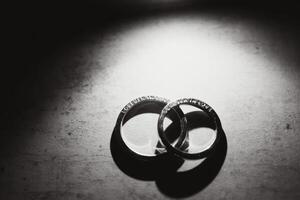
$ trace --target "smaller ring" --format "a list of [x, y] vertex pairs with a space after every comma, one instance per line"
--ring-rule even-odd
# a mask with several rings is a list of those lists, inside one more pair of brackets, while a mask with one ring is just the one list
[[[219, 142], [222, 131], [220, 120], [218, 116], [214, 110], [206, 103], [197, 99], [189, 98], [183, 98], [167, 104], [163, 109], [159, 117], [157, 126], [159, 135], [162, 142], [165, 145], [166, 149], [174, 154], [186, 159], [198, 159], [206, 157], [214, 150], [217, 145], [218, 141]], [[182, 151], [173, 146], [170, 143], [167, 139], [166, 135], [164, 133], [163, 123], [165, 118], [170, 110], [176, 107], [180, 108], [179, 107], [179, 105], [185, 105], [191, 105], [200, 109], [204, 111], [214, 122], [216, 129], [216, 137], [214, 141], [209, 147], [204, 150], [200, 152], [194, 153], [190, 153]], [[187, 127], [183, 127], [183, 129], [187, 129]]]
[[[149, 113], [161, 113], [161, 111], [170, 101], [170, 100], [163, 98], [155, 96], [144, 96], [135, 99], [128, 103], [121, 111], [118, 117], [114, 130], [114, 135], [116, 138], [119, 144], [129, 152], [136, 158], [138, 158], [144, 160], [150, 160], [156, 157], [158, 155], [146, 155], [140, 154], [136, 152], [127, 146], [122, 137], [122, 126], [131, 118], [139, 114], [141, 114], [138, 110], [140, 106], [146, 106], [147, 104], [151, 104], [156, 106], [156, 110], [154, 109], [150, 109], [146, 111]], [[181, 131], [177, 141], [176, 145], [180, 145], [184, 142], [187, 130], [183, 127], [186, 127], [186, 120], [182, 111], [178, 106], [178, 108], [174, 107], [174, 111], [175, 111], [177, 117], [179, 118], [180, 122]], [[162, 147], [161, 147], [155, 151], [158, 154], [164, 153], [166, 152], [166, 148], [162, 144]], [[171, 115], [170, 119], [172, 119], [173, 120]]]

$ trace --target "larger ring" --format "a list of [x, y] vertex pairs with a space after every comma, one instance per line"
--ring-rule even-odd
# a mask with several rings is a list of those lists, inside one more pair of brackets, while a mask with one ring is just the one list
[[[183, 158], [188, 159], [198, 159], [206, 157], [214, 150], [216, 146], [220, 139], [221, 132], [222, 130], [220, 120], [218, 116], [214, 110], [207, 104], [199, 100], [191, 98], [183, 98], [174, 102], [168, 103], [163, 109], [159, 117], [158, 122], [158, 132], [163, 144], [165, 145], [167, 150]], [[169, 111], [175, 107], [179, 107], [179, 105], [184, 105], [182, 104], [190, 105], [194, 106], [204, 111], [214, 122], [216, 129], [216, 137], [214, 141], [209, 147], [204, 150], [200, 152], [194, 153], [190, 153], [177, 148], [176, 146], [174, 147], [168, 140], [164, 132], [163, 122]], [[182, 128], [186, 130], [186, 127]]]
[[[161, 113], [161, 111], [170, 101], [170, 100], [163, 98], [155, 96], [144, 96], [135, 99], [130, 102], [123, 108], [118, 117], [114, 131], [114, 134], [119, 144], [134, 156], [139, 159], [146, 160], [150, 160], [156, 157], [156, 155], [166, 152], [165, 146], [161, 143], [161, 147], [157, 148], [154, 155], [143, 155], [136, 152], [127, 145], [124, 141], [122, 137], [122, 126], [131, 118], [136, 115], [141, 114], [138, 108], [141, 106], [146, 106], [150, 104], [157, 106], [153, 109], [147, 109], [147, 113]], [[180, 134], [176, 142], [176, 146], [181, 146], [186, 138], [186, 119], [184, 116], [184, 114], [179, 107], [173, 107], [177, 117], [180, 121], [180, 127], [181, 129]], [[170, 115], [169, 118], [173, 121], [174, 116]], [[160, 142], [160, 140], [157, 141]]]

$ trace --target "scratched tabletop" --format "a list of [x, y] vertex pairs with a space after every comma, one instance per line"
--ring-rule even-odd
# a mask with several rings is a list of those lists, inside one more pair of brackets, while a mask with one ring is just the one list
[[[172, 191], [163, 190], [155, 180], [143, 180], [129, 176], [117, 165], [112, 156], [110, 143], [113, 130], [119, 113], [124, 106], [133, 99], [145, 95], [155, 95], [174, 100], [184, 97], [193, 97], [207, 102], [219, 115], [227, 141], [227, 149], [224, 161], [215, 177], [204, 187], [190, 194], [179, 196], [192, 199], [300, 199], [300, 73], [299, 46], [295, 40], [295, 27], [287, 23], [249, 14], [207, 11], [185, 11], [141, 16], [118, 21], [110, 25], [77, 36], [36, 64], [43, 69], [36, 78], [40, 79], [46, 92], [37, 90], [37, 95], [43, 95], [43, 100], [38, 103], [34, 102], [18, 115], [18, 126], [11, 126], [2, 130], [1, 139], [0, 183], [0, 199], [165, 199], [176, 197]], [[138, 132], [143, 130], [143, 123], [138, 127], [131, 127]], [[32, 85], [32, 90], [40, 87]]]

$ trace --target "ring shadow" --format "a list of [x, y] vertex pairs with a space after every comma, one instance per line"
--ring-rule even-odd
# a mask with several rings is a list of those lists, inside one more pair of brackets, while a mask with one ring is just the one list
[[[202, 190], [212, 182], [219, 172], [225, 160], [227, 152], [227, 140], [224, 132], [221, 127], [220, 130], [221, 130], [219, 143], [211, 154], [205, 160], [195, 167], [187, 171], [177, 172], [177, 171], [186, 161], [179, 157], [168, 152], [158, 155], [157, 159], [145, 160], [138, 159], [120, 145], [119, 146], [117, 135], [114, 130], [111, 139], [110, 145], [112, 157], [119, 169], [129, 176], [130, 176], [136, 179], [147, 181], [155, 181], [160, 192], [170, 197], [179, 198], [190, 196]], [[185, 116], [188, 122], [188, 130], [190, 130], [201, 127], [215, 128], [215, 126], [210, 117], [205, 113], [201, 111], [195, 111], [186, 114]], [[165, 130], [166, 135], [176, 132], [181, 129], [179, 125], [173, 122]], [[143, 112], [139, 112], [140, 115]]]
[[[227, 141], [226, 136], [222, 128], [220, 128], [220, 139], [218, 144], [212, 153], [206, 159], [193, 169], [187, 171], [179, 172], [172, 170], [166, 172], [156, 179], [156, 184], [159, 190], [166, 195], [176, 198], [188, 197], [202, 190], [211, 183], [218, 174], [225, 160], [227, 152]], [[206, 113], [200, 111], [190, 112], [191, 113], [186, 114], [186, 119], [187, 117], [189, 127], [187, 128], [190, 130], [201, 127], [213, 128], [215, 126], [207, 115]]]

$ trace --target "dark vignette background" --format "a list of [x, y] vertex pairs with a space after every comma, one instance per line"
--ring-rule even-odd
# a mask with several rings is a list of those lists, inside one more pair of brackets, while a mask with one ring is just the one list
[[[89, 180], [89, 175], [83, 173], [82, 177], [84, 186], [73, 185], [78, 181], [69, 177], [69, 169], [64, 169], [66, 158], [59, 157], [48, 148], [41, 148], [26, 150], [31, 138], [38, 134], [47, 137], [47, 129], [51, 130], [51, 123], [41, 126], [37, 126], [44, 113], [50, 110], [68, 116], [77, 110], [72, 106], [72, 95], [68, 95], [69, 91], [87, 92], [91, 90], [91, 86], [88, 81], [93, 71], [88, 57], [83, 59], [75, 59], [84, 55], [79, 53], [70, 55], [70, 49], [77, 48], [83, 43], [93, 43], [94, 34], [110, 34], [114, 27], [147, 17], [190, 12], [210, 12], [220, 16], [228, 15], [235, 19], [246, 19], [250, 18], [269, 27], [271, 32], [285, 32], [277, 38], [271, 38], [286, 44], [279, 55], [288, 60], [292, 60], [297, 63], [295, 71], [299, 73], [299, 6], [291, 1], [278, 2], [266, 1], [250, 1], [244, 2], [236, 1], [167, 1], [162, 3], [158, 1], [116, 0], [107, 2], [92, 0], [86, 1], [34, 1], [10, 2], [3, 5], [4, 12], [2, 28], [2, 52], [3, 57], [1, 67], [1, 110], [0, 117], [1, 121], [0, 134], [0, 199], [104, 199], [121, 197], [114, 190], [110, 191], [108, 186], [93, 192], [76, 191], [76, 188], [85, 188], [96, 183], [92, 181], [108, 183], [104, 174], [100, 180]], [[266, 165], [265, 172], [260, 173], [267, 173], [269, 168], [278, 174], [285, 170], [293, 170], [284, 177], [287, 182], [280, 182], [278, 187], [270, 187], [259, 183], [256, 188], [246, 188], [242, 185], [230, 186], [230, 182], [225, 186], [221, 188], [219, 194], [206, 194], [206, 198], [223, 199], [241, 198], [256, 199], [262, 196], [268, 199], [280, 198], [299, 199], [300, 179], [299, 164], [279, 167], [283, 164], [274, 163], [270, 166]], [[284, 130], [293, 130], [299, 141], [299, 133], [297, 129], [299, 121], [299, 109], [291, 121], [283, 124]], [[136, 190], [129, 187], [124, 198], [160, 198], [156, 191], [149, 191], [154, 196], [141, 196]], [[104, 151], [99, 158], [95, 153], [97, 163], [110, 162], [115, 167], [108, 152]], [[299, 157], [299, 146], [285, 144], [294, 157]], [[238, 169], [232, 169], [229, 176], [254, 176]], [[72, 123], [68, 122], [69, 126], [61, 133], [67, 136], [75, 137], [72, 130]], [[69, 145], [68, 138], [62, 138], [58, 137], [53, 140], [64, 145]], [[281, 152], [271, 153], [266, 148], [264, 154], [270, 154], [269, 158], [275, 156]], [[65, 101], [62, 107], [56, 106], [55, 101]], [[109, 167], [98, 172], [105, 174]], [[299, 99], [293, 100], [299, 108]], [[75, 158], [72, 162], [81, 162], [81, 159]], [[100, 145], [96, 147], [101, 149], [109, 147]], [[64, 121], [54, 127], [64, 126]], [[67, 91], [62, 98], [59, 93]], [[237, 157], [228, 155], [228, 159]], [[285, 184], [284, 190], [279, 189]], [[85, 128], [85, 122], [80, 125]], [[84, 164], [87, 169], [90, 164]], [[82, 65], [88, 66], [82, 69]], [[50, 188], [46, 188], [50, 182]]]

